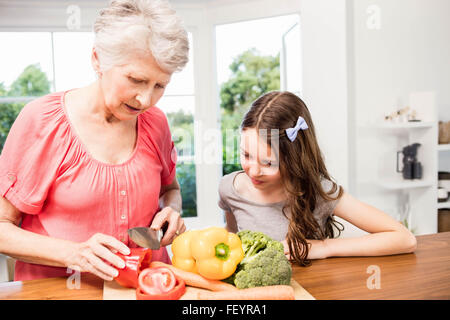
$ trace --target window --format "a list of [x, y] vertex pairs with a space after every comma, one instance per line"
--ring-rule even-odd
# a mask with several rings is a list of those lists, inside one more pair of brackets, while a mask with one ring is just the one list
[[164, 95], [158, 103], [158, 107], [166, 113], [170, 126], [173, 140], [177, 149], [178, 158], [177, 165], [177, 178], [180, 184], [182, 199], [182, 217], [197, 217], [196, 168], [194, 161], [195, 157], [194, 142], [195, 93], [193, 59], [194, 54], [193, 49], [193, 38], [192, 33], [189, 33], [190, 51], [189, 61], [185, 68], [179, 73], [174, 73]]
[[82, 87], [96, 80], [95, 74], [92, 67], [91, 60], [92, 49], [94, 41], [94, 35], [90, 32], [52, 32], [54, 56], [54, 87], [56, 92]]
[[296, 94], [300, 94], [301, 88], [301, 68], [299, 18], [297, 14], [281, 16], [222, 25], [216, 26], [217, 62], [217, 72], [220, 96], [222, 133], [223, 137], [223, 166], [222, 170], [224, 175], [241, 169], [239, 158], [239, 136], [238, 129], [246, 111], [254, 100], [263, 94], [275, 90], [288, 90]]
[[282, 34], [282, 44], [280, 62], [281, 69], [280, 72], [281, 79], [280, 80], [281, 89], [289, 91], [300, 96], [302, 88], [301, 65], [301, 42], [300, 23], [293, 21], [293, 25]]
[[25, 69], [27, 66], [39, 64], [39, 68], [44, 72], [51, 84], [53, 73], [52, 48], [51, 39], [51, 34], [47, 32], [0, 32], [0, 39], [1, 42], [7, 50], [0, 50], [0, 83], [9, 88]]
[[4, 44], [9, 49], [0, 51], [0, 146], [0, 150], [2, 149], [10, 128], [18, 114], [25, 104], [33, 99], [33, 97], [44, 95], [50, 92], [52, 88], [53, 76], [53, 67], [51, 33], [46, 32], [7, 32], [5, 33], [0, 33], [0, 42]]

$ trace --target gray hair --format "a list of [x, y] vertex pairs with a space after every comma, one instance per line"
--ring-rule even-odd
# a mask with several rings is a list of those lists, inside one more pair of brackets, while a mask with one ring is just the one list
[[116, 65], [126, 63], [126, 58], [132, 51], [144, 53], [151, 53], [160, 67], [167, 72], [171, 73], [181, 70], [188, 61], [189, 43], [186, 31], [179, 16], [166, 0], [115, 0], [110, 2], [109, 7], [102, 9], [94, 24], [95, 41], [94, 46], [97, 52], [100, 63], [100, 67], [102, 71], [106, 70]]

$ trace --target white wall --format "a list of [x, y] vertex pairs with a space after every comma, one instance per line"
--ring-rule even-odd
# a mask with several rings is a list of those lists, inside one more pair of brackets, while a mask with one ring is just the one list
[[[314, 121], [320, 146], [323, 153], [328, 171], [347, 192], [355, 193], [352, 177], [352, 169], [354, 165], [354, 158], [353, 153], [354, 143], [349, 143], [349, 138], [353, 131], [351, 124], [354, 117], [352, 101], [352, 96], [349, 92], [349, 83], [351, 79], [351, 53], [348, 49], [351, 38], [349, 32], [349, 19], [348, 15], [349, 7], [346, 0], [301, 0], [301, 18], [303, 66], [303, 77], [304, 99], [310, 110]], [[341, 237], [352, 237], [364, 234], [362, 231], [340, 218], [335, 218], [345, 226]]]
[[348, 188], [348, 181], [347, 104], [347, 68], [346, 35], [346, 7], [345, 0], [302, 0], [301, 5], [301, 18], [303, 66], [303, 98], [310, 110], [316, 129], [320, 147], [324, 155], [327, 168], [331, 174], [344, 188]]
[[49, 0], [45, 1], [23, 0], [7, 1], [9, 0], [0, 0], [0, 31], [69, 31], [67, 26], [68, 18], [75, 13], [69, 7], [75, 4], [79, 10], [80, 29], [76, 31], [91, 31], [93, 23], [98, 13], [98, 10], [108, 4], [107, 0], [73, 1], [69, 0]]
[[[435, 92], [435, 100], [439, 116], [445, 120], [450, 120], [450, 23], [448, 16], [450, 9], [450, 1], [446, 0], [353, 0], [348, 3], [352, 6], [354, 30], [350, 30], [353, 41], [353, 72], [350, 83], [355, 112], [355, 122], [349, 125], [358, 127], [377, 120], [381, 121], [383, 116], [399, 108], [410, 104], [409, 98], [411, 93], [425, 91]], [[357, 165], [351, 178], [356, 180], [356, 193], [359, 198], [395, 216], [397, 209], [398, 193], [379, 189], [373, 185], [379, 172], [377, 164], [381, 157], [388, 156], [395, 160], [396, 140], [385, 140], [361, 130], [353, 137]], [[369, 7], [374, 5], [380, 10], [380, 29], [370, 29], [367, 25], [368, 19], [373, 18], [373, 14], [368, 11]], [[385, 150], [387, 144], [393, 147], [386, 155], [377, 153], [381, 150]], [[433, 211], [431, 207], [425, 210]], [[421, 156], [427, 157], [426, 153]]]
[[[393, 111], [399, 104], [404, 105], [408, 103], [408, 96], [411, 92], [420, 91], [435, 91], [440, 114], [450, 119], [450, 90], [448, 90], [450, 81], [450, 23], [448, 16], [450, 9], [450, 2], [446, 0], [359, 0], [354, 2], [354, 30], [356, 85], [357, 122], [362, 123], [374, 118], [378, 118], [385, 112]], [[366, 8], [375, 4], [379, 7], [381, 20], [380, 30], [368, 29], [366, 25], [369, 15]]]

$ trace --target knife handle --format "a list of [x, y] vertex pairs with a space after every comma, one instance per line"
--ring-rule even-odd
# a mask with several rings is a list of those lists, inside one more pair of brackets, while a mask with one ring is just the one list
[[167, 232], [168, 226], [169, 225], [167, 221], [165, 221], [162, 226], [161, 229], [163, 233], [163, 235]]

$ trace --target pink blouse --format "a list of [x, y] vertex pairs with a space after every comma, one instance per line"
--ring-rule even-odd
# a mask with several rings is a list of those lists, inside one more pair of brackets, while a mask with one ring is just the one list
[[[136, 147], [130, 159], [121, 164], [115, 165], [103, 163], [93, 158], [88, 152], [76, 134], [64, 110], [64, 92], [57, 92], [37, 99], [27, 104], [20, 113], [11, 129], [0, 157], [0, 193], [23, 213], [21, 228], [50, 237], [80, 242], [87, 241], [94, 233], [102, 233], [116, 237], [130, 247], [137, 247], [128, 237], [127, 229], [138, 226], [149, 226], [156, 212], [160, 210], [158, 202], [161, 186], [172, 183], [176, 170], [176, 153], [166, 117], [160, 109], [155, 107], [138, 116]], [[67, 276], [69, 271], [65, 268], [45, 266], [16, 261], [15, 280], [24, 280], [63, 276]], [[153, 252], [153, 259], [170, 263], [170, 259], [165, 248]]]

